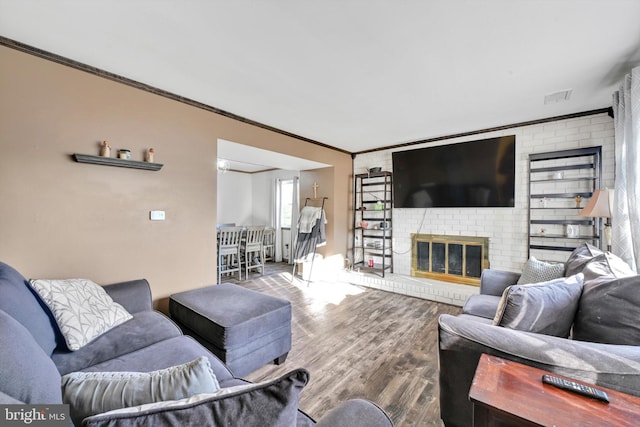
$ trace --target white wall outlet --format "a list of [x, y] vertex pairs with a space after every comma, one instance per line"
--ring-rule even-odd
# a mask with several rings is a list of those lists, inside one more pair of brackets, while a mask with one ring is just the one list
[[165, 219], [165, 211], [157, 210], [159, 211], [150, 211], [150, 220], [157, 221], [164, 221]]

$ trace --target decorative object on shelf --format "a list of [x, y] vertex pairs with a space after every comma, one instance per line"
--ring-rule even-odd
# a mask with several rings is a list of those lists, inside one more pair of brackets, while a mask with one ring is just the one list
[[368, 266], [371, 268], [374, 267], [374, 260], [373, 258], [369, 258], [368, 262]]
[[101, 147], [99, 153], [100, 156], [103, 157], [110, 157], [111, 155], [111, 148], [109, 143], [107, 142], [109, 141], [104, 140], [103, 142], [102, 140]]
[[118, 152], [118, 158], [121, 159], [126, 160], [130, 160], [131, 158], [131, 154], [130, 150], [126, 149], [119, 149]]
[[540, 230], [540, 234], [543, 235], [545, 234], [545, 228], [541, 228]]
[[361, 221], [361, 223], [360, 224], [363, 229], [369, 228], [368, 227], [368, 222], [366, 221]]
[[578, 215], [583, 216], [597, 218], [606, 218], [606, 221], [604, 225], [604, 236], [608, 251], [611, 251], [612, 236], [611, 231], [611, 220], [613, 207], [614, 195], [613, 190], [606, 189], [602, 190], [595, 190], [591, 198], [583, 210], [580, 211]]
[[382, 168], [380, 167], [371, 167], [367, 169], [370, 174], [376, 173], [380, 173], [382, 170]]
[[543, 209], [544, 208], [548, 207], [548, 200], [550, 200], [546, 197], [544, 197], [538, 201], [540, 201], [540, 205]]
[[574, 224], [565, 224], [565, 236], [571, 238], [575, 238], [579, 237], [580, 233], [579, 230], [579, 226]]
[[150, 148], [146, 151], [145, 156], [145, 162], [148, 162], [153, 163], [154, 161], [154, 156], [155, 152], [154, 148]]
[[575, 197], [576, 207], [577, 209], [581, 208], [581, 204], [583, 199], [582, 196], [579, 195]]
[[229, 161], [222, 159], [218, 159], [217, 162], [217, 169], [218, 173], [223, 174], [227, 172], [230, 168], [230, 164]]
[[377, 211], [382, 211], [384, 209], [384, 205], [382, 201], [380, 200], [378, 200], [374, 206], [374, 210]]

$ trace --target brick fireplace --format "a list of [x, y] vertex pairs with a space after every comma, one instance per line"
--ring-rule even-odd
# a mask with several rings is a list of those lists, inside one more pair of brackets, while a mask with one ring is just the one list
[[480, 277], [482, 270], [489, 267], [489, 238], [485, 237], [440, 235], [430, 234], [415, 234], [411, 235], [412, 245], [412, 259], [411, 276], [462, 284], [480, 286]]

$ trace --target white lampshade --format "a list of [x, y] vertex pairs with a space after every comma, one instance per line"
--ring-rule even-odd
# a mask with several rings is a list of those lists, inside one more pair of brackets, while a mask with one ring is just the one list
[[594, 217], [611, 218], [612, 214], [613, 198], [613, 191], [608, 189], [602, 190], [595, 190], [587, 205], [579, 213], [580, 216]]

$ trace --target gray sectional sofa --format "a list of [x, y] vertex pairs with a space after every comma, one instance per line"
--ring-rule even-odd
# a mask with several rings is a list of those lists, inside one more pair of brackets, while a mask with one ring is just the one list
[[[472, 426], [472, 404], [467, 397], [480, 356], [485, 353], [521, 363], [640, 397], [640, 278], [614, 256], [585, 244], [573, 252], [563, 269], [564, 277], [537, 284], [517, 285], [521, 274], [494, 270], [485, 270], [481, 278], [480, 295], [470, 297], [459, 316], [443, 315], [439, 318], [439, 372], [441, 417], [446, 426]], [[550, 296], [544, 296], [554, 285], [557, 292]]]
[[199, 359], [222, 389], [229, 392], [220, 396], [180, 401], [173, 406], [144, 409], [134, 413], [105, 416], [98, 415], [84, 419], [84, 425], [228, 425], [367, 426], [392, 426], [392, 422], [382, 410], [372, 403], [364, 400], [351, 400], [330, 412], [318, 423], [298, 409], [298, 395], [310, 377], [304, 369], [293, 370], [290, 374], [266, 383], [254, 385], [234, 376], [220, 360], [192, 338], [182, 334], [179, 328], [165, 315], [153, 310], [150, 288], [146, 280], [137, 280], [104, 286], [108, 295], [131, 314], [132, 318], [117, 326], [75, 351], [69, 351], [51, 312], [21, 274], [7, 264], [0, 263], [0, 399], [0, 403], [54, 404], [63, 403], [60, 377], [72, 373], [104, 373], [111, 376], [115, 372], [125, 375], [129, 372], [163, 372], [170, 368]]

